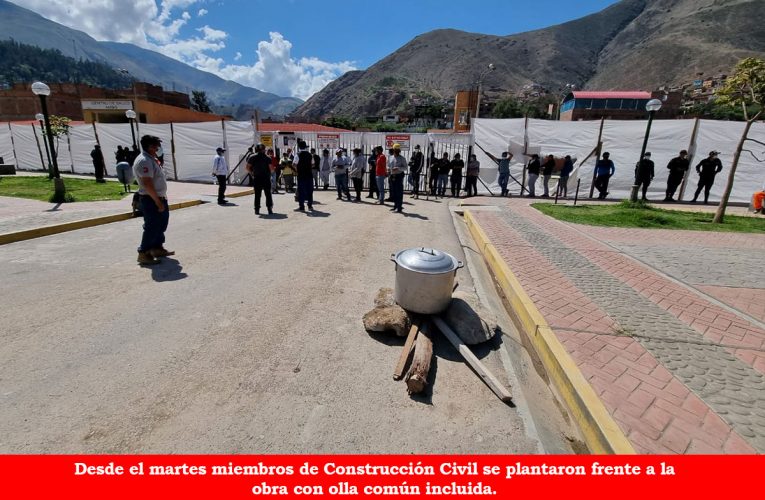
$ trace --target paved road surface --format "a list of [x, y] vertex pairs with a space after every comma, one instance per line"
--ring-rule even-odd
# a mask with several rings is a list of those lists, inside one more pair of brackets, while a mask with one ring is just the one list
[[[464, 258], [446, 203], [424, 201], [405, 206], [406, 215], [394, 215], [384, 207], [335, 201], [332, 193], [319, 193], [318, 211], [311, 216], [293, 211], [296, 205], [287, 195], [275, 197], [280, 218], [258, 218], [252, 213], [252, 197], [238, 198], [235, 206], [206, 205], [172, 212], [167, 244], [178, 255], [151, 269], [137, 266], [135, 260], [141, 221], [133, 220], [7, 245], [0, 247], [0, 325], [0, 453], [91, 453], [295, 453], [533, 453], [540, 450], [535, 430], [520, 417], [528, 408], [511, 408], [501, 403], [442, 340], [437, 342], [436, 376], [431, 396], [416, 400], [407, 396], [404, 384], [390, 379], [403, 341], [367, 335], [360, 321], [379, 286], [393, 286], [394, 272], [388, 255], [402, 248], [429, 244]], [[499, 352], [484, 350], [486, 363], [505, 380]], [[463, 269], [458, 276], [462, 288], [472, 287], [469, 274]]]

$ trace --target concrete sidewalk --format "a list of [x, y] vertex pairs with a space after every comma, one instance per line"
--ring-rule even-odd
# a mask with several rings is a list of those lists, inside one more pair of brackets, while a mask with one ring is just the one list
[[765, 274], [758, 251], [763, 239], [761, 234], [722, 233], [593, 227], [560, 222], [541, 214], [522, 199], [481, 199], [479, 203], [497, 205], [496, 210], [467, 209], [468, 222], [477, 225], [473, 235], [484, 239], [484, 255], [490, 260], [487, 249], [494, 249], [502, 262], [494, 266], [496, 274], [504, 264], [510, 271], [510, 281], [517, 280], [520, 290], [503, 290], [533, 343], [538, 341], [542, 331], [550, 331], [551, 342], [563, 346], [556, 362], [571, 373], [563, 374], [564, 384], [574, 380], [572, 402], [583, 403], [580, 425], [589, 426], [594, 415], [601, 432], [624, 444], [617, 451], [647, 453], [765, 453]]
[[[132, 195], [128, 194], [123, 199], [114, 201], [82, 202], [59, 204], [26, 199], [0, 196], [0, 235], [25, 231], [90, 219], [128, 213], [131, 212]], [[196, 200], [214, 202], [217, 197], [217, 185], [168, 181], [168, 199], [171, 204]], [[252, 193], [252, 188], [237, 186], [227, 186], [226, 196], [234, 196]]]

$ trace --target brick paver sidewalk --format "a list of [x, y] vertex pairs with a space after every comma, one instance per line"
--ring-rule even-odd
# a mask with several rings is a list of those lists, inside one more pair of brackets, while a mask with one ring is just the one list
[[559, 222], [538, 212], [524, 200], [502, 200], [499, 211], [475, 211], [473, 215], [636, 450], [641, 453], [765, 453], [765, 271], [760, 262], [762, 235], [592, 227]]

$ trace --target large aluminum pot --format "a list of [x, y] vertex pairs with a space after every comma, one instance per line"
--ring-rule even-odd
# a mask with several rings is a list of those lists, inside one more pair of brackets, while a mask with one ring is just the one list
[[402, 250], [395, 254], [391, 254], [391, 259], [396, 265], [396, 271], [394, 297], [397, 303], [403, 308], [411, 312], [423, 314], [440, 314], [450, 305], [457, 268], [463, 268], [463, 263], [447, 253], [431, 248], [422, 247]]

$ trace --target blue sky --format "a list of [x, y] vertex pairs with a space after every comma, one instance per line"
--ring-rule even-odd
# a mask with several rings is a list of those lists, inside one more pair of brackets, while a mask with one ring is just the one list
[[454, 2], [447, 0], [389, 0], [376, 2], [355, 0], [10, 0], [52, 20], [87, 33], [97, 39], [132, 43], [154, 50], [225, 78], [281, 95], [306, 98], [346, 71], [368, 67], [420, 34], [439, 28], [450, 28], [486, 34], [506, 35], [542, 28], [592, 14], [616, 2], [612, 0], [537, 0], [533, 2], [517, 0], [472, 0], [468, 2]]

